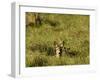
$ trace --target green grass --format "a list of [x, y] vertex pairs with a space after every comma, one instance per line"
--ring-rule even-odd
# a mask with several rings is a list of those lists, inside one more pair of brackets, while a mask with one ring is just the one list
[[[42, 13], [39, 15], [43, 17], [43, 20], [42, 25], [37, 26], [33, 25], [28, 25], [26, 28], [26, 67], [43, 66], [48, 66], [65, 65], [74, 65], [85, 64], [89, 64], [89, 56], [90, 58], [89, 49], [89, 16], [87, 15], [80, 15], [58, 14], [50, 14]], [[61, 40], [65, 42], [65, 46], [66, 48], [70, 48], [68, 55], [65, 55], [59, 58], [57, 58], [53, 55], [49, 55], [47, 54], [52, 54], [52, 50], [54, 41], [58, 41]], [[26, 13], [27, 16], [31, 16], [30, 15], [29, 15]], [[71, 55], [74, 54], [76, 55]], [[33, 17], [29, 17], [31, 18]], [[51, 53], [48, 53], [49, 52]]]

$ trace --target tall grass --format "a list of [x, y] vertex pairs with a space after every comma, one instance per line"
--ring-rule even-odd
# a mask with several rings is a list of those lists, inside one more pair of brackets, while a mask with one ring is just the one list
[[[64, 65], [72, 65], [85, 64], [89, 64], [89, 56], [90, 58], [89, 49], [89, 16], [87, 15], [80, 15], [62, 14], [53, 14], [41, 13], [40, 16], [42, 16], [42, 25], [41, 25], [38, 27], [34, 25], [28, 25], [26, 28], [26, 65], [27, 67], [42, 66], [47, 66]], [[63, 56], [59, 58], [56, 58], [53, 52], [54, 41], [58, 41], [61, 40], [65, 42], [65, 46], [66, 48], [70, 48], [69, 52]], [[30, 15], [29, 15], [26, 13], [27, 16], [31, 16]], [[31, 19], [33, 17], [30, 17], [30, 18]]]

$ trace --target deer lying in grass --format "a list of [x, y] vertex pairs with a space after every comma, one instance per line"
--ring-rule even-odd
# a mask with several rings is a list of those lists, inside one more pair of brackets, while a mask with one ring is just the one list
[[55, 40], [54, 43], [55, 56], [58, 58], [63, 55], [62, 54], [62, 53], [64, 49], [64, 41], [60, 41], [58, 44]]

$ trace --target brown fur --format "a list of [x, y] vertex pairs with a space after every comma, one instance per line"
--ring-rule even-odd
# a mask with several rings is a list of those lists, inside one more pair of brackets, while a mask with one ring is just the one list
[[64, 41], [60, 41], [58, 44], [55, 40], [54, 42], [55, 54], [56, 57], [58, 57], [62, 56], [62, 54], [64, 46]]

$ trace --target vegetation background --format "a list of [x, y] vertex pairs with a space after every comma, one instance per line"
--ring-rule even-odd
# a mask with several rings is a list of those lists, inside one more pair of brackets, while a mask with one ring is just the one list
[[[85, 64], [89, 64], [89, 56], [90, 58], [89, 49], [89, 15], [69, 14], [56, 14], [42, 13], [26, 12], [26, 67], [43, 66], [50, 66], [67, 65], [76, 65]], [[61, 40], [65, 42], [65, 46], [66, 48], [70, 48], [67, 53], [63, 56], [59, 58], [57, 58], [54, 56], [52, 51], [53, 47], [54, 41], [58, 41]], [[34, 14], [39, 14], [39, 16], [41, 20], [41, 24], [35, 25], [35, 19]]]

